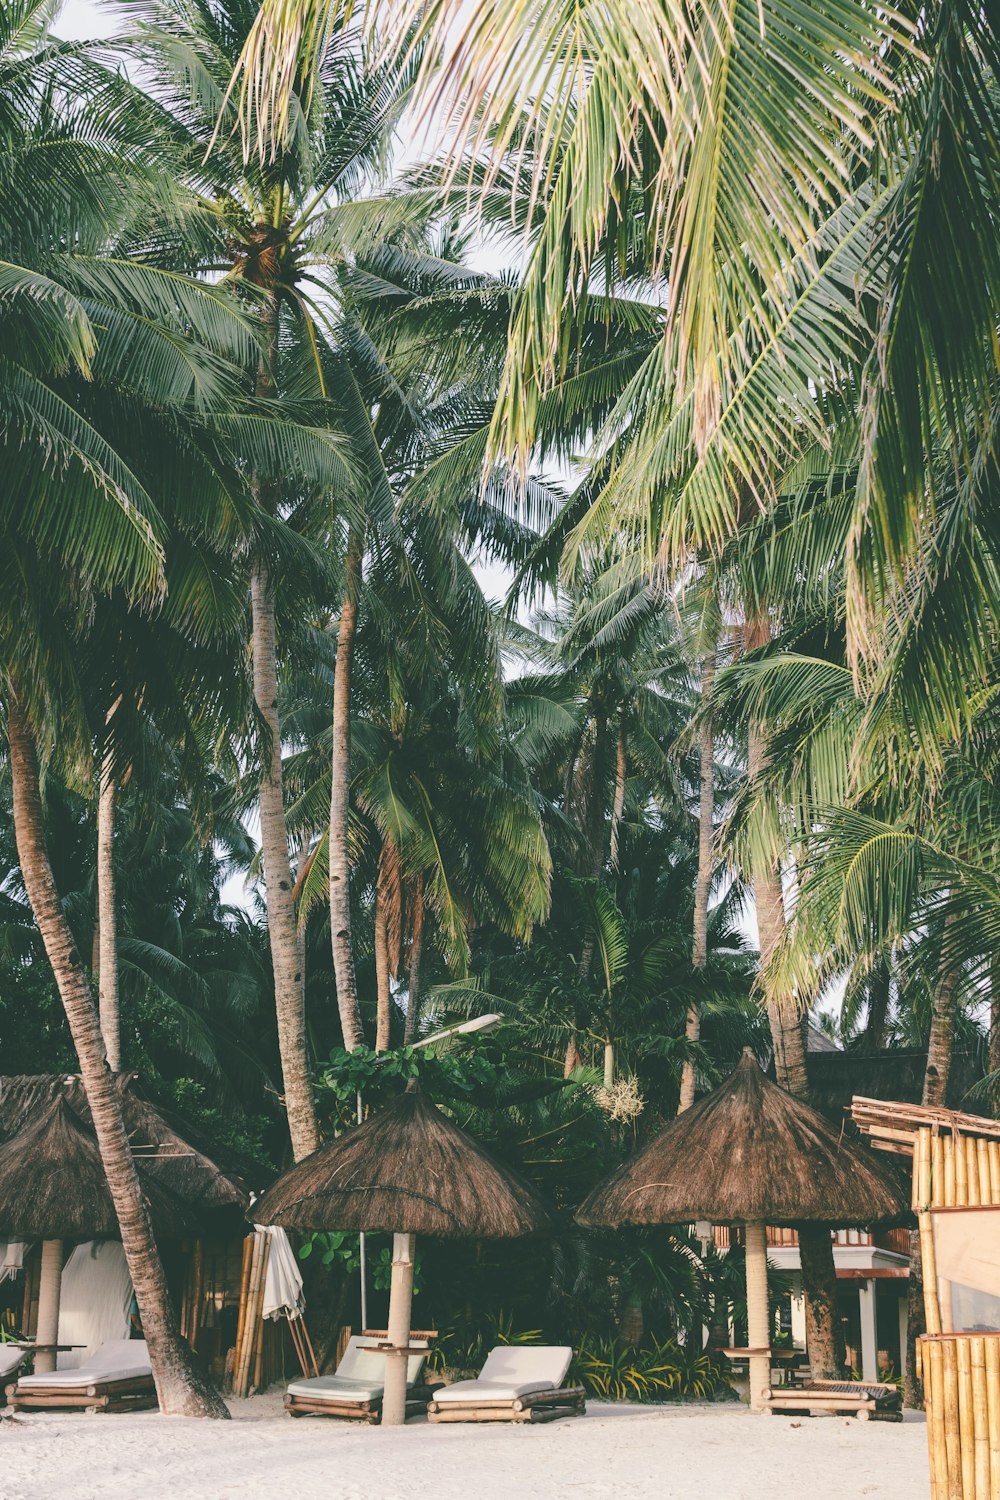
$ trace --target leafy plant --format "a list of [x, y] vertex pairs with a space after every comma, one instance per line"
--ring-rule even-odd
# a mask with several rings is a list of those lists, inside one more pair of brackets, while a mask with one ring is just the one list
[[653, 1343], [650, 1347], [635, 1349], [611, 1339], [587, 1341], [582, 1344], [572, 1367], [570, 1378], [579, 1380], [591, 1395], [607, 1400], [647, 1402], [674, 1398], [709, 1399], [726, 1385], [725, 1376], [716, 1357], [704, 1351], [690, 1351], [673, 1340]]
[[491, 1349], [498, 1345], [536, 1345], [542, 1342], [543, 1334], [541, 1329], [515, 1330], [512, 1314], [502, 1310], [496, 1314], [487, 1317], [474, 1327], [458, 1324], [441, 1332], [428, 1360], [428, 1368], [439, 1372], [445, 1369], [480, 1369]]
[[[317, 1255], [325, 1267], [340, 1269], [345, 1276], [358, 1275], [361, 1266], [360, 1237], [357, 1233], [314, 1231], [305, 1236], [298, 1253], [301, 1261]], [[391, 1246], [373, 1244], [377, 1237], [369, 1234], [366, 1246], [366, 1260], [367, 1272], [376, 1290], [388, 1291], [391, 1283], [392, 1251]], [[413, 1295], [418, 1295], [422, 1287], [421, 1259], [419, 1249], [414, 1262]]]

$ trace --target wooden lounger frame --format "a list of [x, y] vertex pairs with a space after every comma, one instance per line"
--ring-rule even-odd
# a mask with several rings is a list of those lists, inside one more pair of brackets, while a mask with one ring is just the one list
[[526, 1394], [511, 1401], [494, 1400], [472, 1397], [467, 1401], [430, 1402], [427, 1408], [428, 1422], [439, 1422], [502, 1421], [539, 1423], [585, 1414], [585, 1392], [583, 1386], [570, 1386]]
[[[367, 1401], [353, 1402], [336, 1398], [324, 1399], [318, 1395], [296, 1395], [286, 1391], [283, 1408], [292, 1417], [311, 1416], [326, 1416], [359, 1421], [374, 1425], [381, 1421], [381, 1397]], [[406, 1404], [406, 1416], [417, 1415], [423, 1412], [432, 1393], [431, 1388], [425, 1385], [409, 1387]], [[428, 1345], [438, 1337], [437, 1330], [412, 1330], [410, 1337]], [[382, 1347], [387, 1347], [387, 1331], [365, 1328], [360, 1336], [380, 1342]], [[430, 1353], [422, 1345], [410, 1351], [416, 1353]]]
[[114, 1412], [142, 1410], [156, 1408], [158, 1404], [153, 1378], [149, 1375], [112, 1380], [94, 1380], [76, 1387], [56, 1386], [46, 1387], [41, 1385], [20, 1389], [17, 1383], [5, 1387], [11, 1410], [47, 1409], [81, 1410], [91, 1412]]
[[768, 1390], [765, 1399], [765, 1411], [772, 1414], [793, 1415], [810, 1415], [815, 1411], [854, 1415], [860, 1420], [902, 1421], [901, 1394], [896, 1386], [879, 1382], [854, 1382], [816, 1379], [805, 1382], [802, 1386]]

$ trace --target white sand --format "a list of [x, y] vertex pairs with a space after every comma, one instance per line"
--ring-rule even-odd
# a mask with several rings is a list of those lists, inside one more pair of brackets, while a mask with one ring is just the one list
[[738, 1406], [636, 1407], [592, 1404], [586, 1417], [531, 1427], [410, 1423], [403, 1429], [366, 1428], [325, 1419], [288, 1419], [280, 1410], [280, 1396], [273, 1394], [234, 1404], [235, 1421], [226, 1424], [141, 1413], [109, 1416], [34, 1413], [0, 1421], [0, 1500], [266, 1500], [551, 1500], [600, 1500], [615, 1495], [627, 1500], [851, 1500], [923, 1500], [930, 1493], [923, 1419], [909, 1416], [902, 1424], [860, 1423], [853, 1419], [754, 1417]]

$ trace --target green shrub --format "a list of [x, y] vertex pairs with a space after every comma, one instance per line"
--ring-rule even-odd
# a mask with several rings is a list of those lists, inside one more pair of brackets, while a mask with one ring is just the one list
[[728, 1383], [716, 1357], [704, 1351], [689, 1351], [672, 1339], [639, 1349], [621, 1345], [617, 1340], [587, 1340], [582, 1343], [572, 1366], [570, 1379], [583, 1384], [589, 1395], [605, 1400], [645, 1402], [688, 1399], [710, 1399]]

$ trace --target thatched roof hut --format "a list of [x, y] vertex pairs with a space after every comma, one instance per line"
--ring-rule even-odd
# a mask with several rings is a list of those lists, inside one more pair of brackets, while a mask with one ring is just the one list
[[392, 1232], [394, 1236], [382, 1416], [384, 1425], [400, 1425], [405, 1421], [407, 1360], [409, 1349], [416, 1233], [440, 1237], [507, 1238], [555, 1229], [555, 1217], [532, 1187], [500, 1162], [412, 1088], [366, 1120], [317, 1150], [281, 1177], [255, 1206], [255, 1216], [268, 1224], [299, 1228]]
[[[230, 1210], [242, 1217], [250, 1204], [252, 1180], [259, 1187], [260, 1178], [251, 1165], [237, 1160], [234, 1154], [206, 1144], [192, 1125], [150, 1104], [139, 1092], [134, 1074], [119, 1074], [116, 1080], [125, 1124], [136, 1160], [147, 1181], [161, 1185], [168, 1193], [197, 1211]], [[62, 1099], [85, 1131], [93, 1132], [89, 1107], [79, 1075], [45, 1074], [0, 1077], [0, 1142], [13, 1138], [57, 1099]]]
[[865, 1148], [852, 1143], [815, 1110], [768, 1079], [748, 1048], [735, 1071], [723, 1084], [664, 1128], [649, 1144], [588, 1196], [576, 1215], [582, 1224], [681, 1224], [699, 1220], [745, 1227], [748, 1345], [742, 1352], [749, 1361], [751, 1408], [765, 1410], [770, 1379], [771, 1335], [766, 1262], [766, 1226], [817, 1223], [844, 1226], [903, 1221], [909, 1216], [904, 1196], [886, 1169]]
[[700, 1219], [719, 1224], [761, 1223], [773, 1226], [794, 1226], [807, 1222], [827, 1223], [834, 1227], [906, 1222], [908, 1206], [892, 1174], [868, 1148], [848, 1139], [818, 1112], [768, 1079], [748, 1048], [732, 1076], [693, 1107], [682, 1113], [583, 1202], [576, 1217], [584, 1224], [689, 1223]]
[[555, 1230], [555, 1217], [532, 1186], [500, 1162], [418, 1092], [407, 1092], [370, 1116], [367, 1121], [321, 1147], [281, 1177], [253, 1209], [257, 1221], [289, 1227], [427, 1234], [436, 1237], [491, 1239], [509, 1238]]
[[[119, 1237], [119, 1227], [96, 1139], [91, 1129], [83, 1123], [61, 1094], [33, 1111], [24, 1127], [0, 1148], [0, 1229], [9, 1239], [72, 1240]], [[192, 1231], [192, 1212], [171, 1190], [140, 1168], [139, 1174], [157, 1235], [178, 1239]]]

